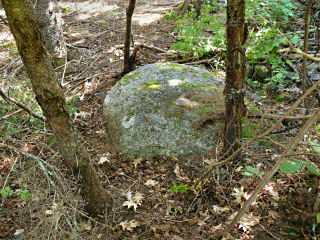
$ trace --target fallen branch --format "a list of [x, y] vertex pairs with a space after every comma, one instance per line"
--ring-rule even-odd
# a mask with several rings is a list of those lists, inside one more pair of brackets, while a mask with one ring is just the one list
[[[167, 53], [169, 52], [160, 48], [144, 44], [138, 43], [134, 45], [136, 46], [135, 47], [133, 51], [135, 51], [135, 49], [145, 48], [151, 50], [157, 51], [163, 53]], [[123, 49], [124, 47], [124, 45], [116, 45], [115, 47], [119, 49]]]
[[0, 121], [10, 118], [10, 117], [23, 111], [24, 111], [24, 110], [20, 108], [21, 109], [19, 109], [12, 113], [7, 114], [4, 116], [0, 118]]
[[[310, 88], [309, 88], [301, 98], [289, 108], [287, 112], [282, 116], [266, 131], [262, 134], [261, 135], [257, 135], [252, 138], [246, 143], [243, 145], [230, 156], [224, 160], [217, 162], [211, 164], [208, 168], [199, 178], [194, 185], [194, 187], [195, 187], [202, 182], [205, 177], [213, 171], [213, 169], [219, 166], [227, 163], [231, 161], [240, 154], [240, 153], [254, 142], [260, 139], [264, 138], [272, 133], [279, 124], [297, 108], [304, 100], [304, 99], [320, 86], [320, 81], [318, 81]], [[223, 156], [219, 159], [222, 159], [226, 156]]]
[[308, 59], [313, 61], [320, 62], [320, 58], [315, 57], [308, 54], [298, 49], [294, 48], [286, 48], [278, 50], [279, 53], [288, 52], [294, 52], [301, 55], [302, 56]]
[[6, 95], [0, 87], [0, 95], [5, 101], [13, 104], [19, 107], [34, 117], [45, 122], [46, 120], [47, 119], [43, 116], [33, 111], [24, 104]]
[[[4, 148], [4, 147], [14, 151], [24, 156], [32, 159], [36, 161], [46, 177], [49, 183], [54, 187], [56, 186], [52, 179], [51, 179], [49, 175], [50, 175], [49, 171], [46, 169], [45, 164], [51, 166], [44, 160], [39, 157], [27, 152], [22, 151], [15, 147], [2, 143], [0, 143], [0, 147]], [[51, 175], [53, 173], [54, 171], [51, 171]], [[57, 178], [59, 179], [58, 176]]]
[[266, 185], [269, 181], [279, 169], [281, 165], [284, 161], [286, 158], [286, 156], [292, 154], [293, 149], [295, 149], [301, 139], [303, 139], [304, 135], [320, 118], [320, 108], [318, 108], [311, 117], [300, 130], [298, 134], [296, 136], [290, 143], [286, 150], [283, 154], [279, 156], [274, 166], [266, 173], [257, 187], [250, 197], [244, 204], [241, 208], [236, 216], [232, 221], [222, 232], [215, 235], [214, 238], [217, 239], [225, 235], [231, 231], [251, 205], [255, 200], [258, 195]]

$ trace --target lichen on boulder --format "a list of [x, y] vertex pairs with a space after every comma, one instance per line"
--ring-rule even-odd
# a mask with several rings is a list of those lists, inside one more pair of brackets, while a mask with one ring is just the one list
[[212, 115], [219, 114], [224, 111], [223, 88], [223, 81], [208, 71], [198, 68], [179, 64], [167, 63], [157, 63], [144, 66], [124, 76], [108, 93], [104, 102], [104, 115], [108, 132], [117, 150], [126, 158], [131, 159], [140, 157], [144, 158], [161, 157], [176, 157], [203, 154], [213, 150], [216, 146], [223, 124], [222, 120], [206, 121], [206, 119], [212, 119]]

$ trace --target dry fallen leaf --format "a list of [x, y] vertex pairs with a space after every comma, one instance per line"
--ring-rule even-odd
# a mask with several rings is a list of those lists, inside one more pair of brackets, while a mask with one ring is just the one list
[[20, 235], [24, 233], [24, 229], [19, 229], [15, 231], [14, 235], [16, 236]]
[[45, 213], [47, 215], [53, 215], [54, 211], [52, 210], [46, 210]]
[[88, 222], [80, 222], [78, 228], [79, 231], [81, 232], [90, 231], [92, 229], [92, 225], [90, 220], [86, 221]]
[[174, 171], [174, 172], [178, 178], [181, 178], [180, 169], [179, 164], [176, 164]]
[[99, 166], [100, 165], [106, 162], [110, 162], [111, 157], [112, 157], [111, 153], [108, 152], [108, 153], [102, 155], [99, 161], [98, 162]]
[[173, 235], [172, 237], [171, 235], [171, 240], [183, 240], [183, 238], [181, 238], [181, 237], [177, 235]]
[[144, 185], [149, 186], [156, 186], [159, 182], [155, 180], [150, 179], [148, 180], [147, 181]]
[[132, 206], [134, 209], [135, 212], [137, 208], [137, 206], [142, 204], [143, 196], [141, 193], [138, 192], [137, 191], [133, 197], [132, 194], [129, 190], [129, 192], [127, 192], [126, 196], [128, 201], [125, 201], [123, 204], [123, 206], [128, 206], [128, 208], [129, 210]]
[[213, 226], [210, 228], [210, 232], [213, 233], [215, 233], [222, 230], [223, 228], [222, 224], [218, 224], [220, 225]]
[[142, 162], [142, 158], [138, 158], [132, 161], [134, 162], [132, 163], [134, 166], [135, 169], [139, 163], [140, 164]]
[[213, 211], [216, 213], [220, 213], [227, 212], [231, 209], [228, 207], [221, 207], [217, 205], [213, 205]]
[[203, 162], [209, 165], [213, 164], [213, 163], [217, 161], [213, 159], [209, 159], [205, 158], [207, 159], [203, 159]]
[[248, 214], [244, 214], [239, 222], [239, 226], [238, 228], [243, 230], [245, 232], [251, 231], [251, 227], [255, 226], [260, 220], [261, 217], [259, 216], [255, 216], [251, 213], [246, 213]]
[[232, 189], [234, 190], [234, 193], [230, 194], [236, 198], [234, 201], [239, 204], [241, 204], [245, 198], [246, 201], [250, 196], [250, 194], [249, 194], [244, 191], [244, 187], [242, 185], [240, 189], [236, 188]]
[[139, 223], [137, 222], [133, 219], [134, 220], [128, 221], [127, 220], [125, 221], [120, 222], [120, 224], [123, 230], [127, 230], [131, 232], [133, 231], [133, 229], [137, 227], [138, 225], [139, 227]]

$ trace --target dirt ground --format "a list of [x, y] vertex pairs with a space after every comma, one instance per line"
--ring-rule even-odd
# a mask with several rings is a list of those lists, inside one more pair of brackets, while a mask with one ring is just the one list
[[[56, 67], [56, 71], [66, 91], [67, 96], [74, 106], [73, 120], [82, 137], [106, 189], [112, 195], [114, 202], [112, 212], [107, 216], [87, 216], [83, 210], [84, 203], [79, 196], [76, 187], [76, 180], [64, 165], [55, 143], [51, 144], [52, 134], [46, 126], [42, 125], [36, 129], [30, 127], [27, 122], [19, 127], [24, 129], [2, 141], [19, 148], [20, 153], [7, 149], [0, 154], [0, 187], [9, 186], [16, 192], [7, 198], [0, 198], [0, 239], [30, 240], [51, 239], [104, 239], [108, 240], [155, 239], [187, 240], [212, 239], [211, 235], [224, 228], [259, 182], [260, 176], [245, 176], [241, 174], [249, 164], [263, 173], [273, 165], [275, 156], [282, 152], [281, 146], [273, 145], [266, 147], [255, 145], [245, 152], [240, 161], [221, 166], [208, 176], [204, 185], [199, 189], [187, 190], [216, 158], [214, 152], [209, 156], [165, 159], [161, 158], [130, 161], [122, 158], [114, 148], [107, 134], [102, 116], [102, 104], [107, 91], [119, 80], [113, 76], [121, 72], [123, 55], [121, 46], [124, 38], [126, 1], [115, 0], [93, 1], [59, 1], [63, 13], [65, 41], [69, 51], [67, 63]], [[313, 207], [317, 199], [319, 180], [315, 176], [302, 173], [291, 175], [283, 175], [279, 173], [264, 189], [250, 209], [227, 239], [317, 239], [320, 235], [315, 220], [316, 212]], [[175, 21], [163, 18], [164, 14], [174, 8], [170, 5], [179, 1], [173, 0], [139, 0], [135, 11], [133, 25], [133, 41], [167, 50], [175, 40]], [[167, 60], [156, 51], [144, 49], [139, 52], [138, 65]], [[26, 75], [18, 59], [17, 53], [9, 53], [2, 47], [1, 67], [15, 60], [20, 69], [13, 83]], [[28, 189], [33, 196], [24, 200], [15, 194], [24, 189]], [[287, 140], [290, 136], [283, 134], [280, 140]], [[138, 200], [131, 206], [128, 202], [134, 198]], [[23, 155], [21, 151], [31, 153], [33, 157]], [[176, 183], [181, 187], [173, 187]]]

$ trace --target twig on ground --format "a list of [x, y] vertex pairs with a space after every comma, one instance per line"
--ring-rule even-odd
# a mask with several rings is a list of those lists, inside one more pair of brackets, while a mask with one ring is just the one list
[[[295, 103], [288, 109], [286, 113], [282, 116], [266, 131], [262, 134], [261, 135], [257, 135], [252, 138], [246, 143], [243, 145], [236, 151], [230, 156], [226, 159], [219, 162], [213, 163], [209, 166], [209, 167], [199, 178], [194, 185], [195, 186], [196, 186], [202, 182], [205, 177], [213, 171], [213, 169], [219, 166], [227, 163], [231, 161], [240, 154], [240, 153], [254, 142], [267, 136], [270, 135], [275, 128], [290, 114], [304, 101], [304, 99], [320, 86], [320, 81], [317, 81], [312, 87], [308, 89], [304, 95]], [[225, 156], [223, 156], [219, 159], [221, 159]]]
[[[167, 53], [169, 52], [160, 48], [144, 44], [138, 43], [134, 45], [136, 46], [135, 47], [133, 51], [135, 51], [135, 49], [144, 48], [151, 50], [157, 51], [163, 53]], [[124, 47], [124, 45], [116, 45], [115, 47], [118, 49], [123, 49]]]
[[289, 131], [296, 128], [301, 126], [303, 124], [296, 124], [292, 126], [290, 126], [288, 127], [280, 130], [274, 131], [271, 133], [269, 134], [271, 135], [283, 133], [287, 131]]
[[0, 87], [0, 95], [4, 100], [13, 104], [19, 107], [34, 117], [40, 120], [45, 121], [46, 121], [46, 118], [43, 116], [33, 111], [28, 107], [24, 104], [6, 95], [2, 89]]
[[24, 110], [20, 108], [20, 109], [15, 111], [15, 112], [8, 114], [0, 118], [0, 121], [10, 118], [10, 117], [23, 111], [24, 111]]
[[[285, 156], [291, 154], [293, 150], [294, 149], [295, 149], [299, 142], [304, 136], [305, 133], [319, 120], [320, 116], [320, 108], [313, 113], [312, 118], [311, 118], [307, 121], [293, 140], [291, 141], [286, 150], [283, 154], [278, 157], [276, 162], [272, 168], [266, 173], [250, 197], [244, 204], [238, 212], [236, 216], [231, 222], [222, 232], [215, 235], [214, 237], [217, 239], [225, 235], [231, 231], [241, 218], [250, 206], [255, 200], [258, 195], [273, 176], [279, 169], [281, 165], [284, 161], [286, 159]], [[305, 98], [308, 95], [304, 95]]]
[[320, 58], [309, 55], [309, 54], [302, 51], [298, 49], [294, 48], [286, 48], [278, 50], [279, 53], [288, 52], [294, 52], [298, 54], [299, 54], [307, 59], [318, 62], [320, 62]]
[[29, 153], [22, 151], [15, 147], [7, 145], [8, 144], [0, 143], [0, 147], [4, 147], [14, 151], [18, 153], [34, 160], [37, 162], [41, 170], [42, 170], [50, 184], [54, 187], [56, 186], [52, 179], [50, 177], [47, 169], [45, 168], [44, 163], [47, 164], [46, 161], [45, 161], [39, 157], [36, 156], [30, 153]]

